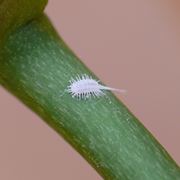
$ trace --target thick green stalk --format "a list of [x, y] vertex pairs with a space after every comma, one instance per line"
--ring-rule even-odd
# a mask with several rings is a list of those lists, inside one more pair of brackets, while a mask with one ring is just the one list
[[73, 53], [56, 33], [48, 19], [42, 15], [8, 35], [8, 38], [3, 43], [3, 47], [0, 51], [0, 83], [7, 89], [24, 102], [28, 106], [40, 116], [54, 129], [68, 141], [105, 179], [114, 180], [180, 180], [180, 169], [163, 148], [144, 127], [112, 93], [106, 92], [106, 96], [100, 98], [96, 98], [88, 100], [78, 100], [73, 98], [65, 90], [69, 84], [69, 80], [79, 74], [88, 74], [96, 78], [78, 58]]

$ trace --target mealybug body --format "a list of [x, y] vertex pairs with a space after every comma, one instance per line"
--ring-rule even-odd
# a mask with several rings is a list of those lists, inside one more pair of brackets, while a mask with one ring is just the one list
[[95, 80], [91, 77], [85, 74], [79, 76], [79, 75], [71, 80], [70, 79], [70, 84], [67, 89], [67, 90], [72, 96], [73, 97], [77, 97], [79, 99], [87, 99], [91, 97], [99, 97], [104, 95], [106, 94], [102, 91], [105, 90], [116, 91], [121, 92], [125, 92], [125, 90], [122, 90], [109, 87], [99, 84], [99, 81]]

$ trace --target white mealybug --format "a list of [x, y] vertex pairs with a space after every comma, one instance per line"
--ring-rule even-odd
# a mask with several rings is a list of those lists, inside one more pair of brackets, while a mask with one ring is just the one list
[[67, 91], [71, 94], [73, 98], [76, 97], [79, 99], [87, 99], [91, 97], [99, 97], [104, 95], [106, 94], [102, 91], [105, 90], [116, 91], [125, 93], [125, 90], [119, 89], [117, 89], [109, 87], [99, 84], [99, 81], [93, 79], [92, 77], [85, 74], [82, 75], [78, 75], [77, 77], [73, 78], [70, 80], [70, 84], [67, 89]]

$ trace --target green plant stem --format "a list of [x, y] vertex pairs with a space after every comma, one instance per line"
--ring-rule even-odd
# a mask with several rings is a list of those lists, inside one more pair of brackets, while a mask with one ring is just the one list
[[69, 80], [79, 74], [88, 74], [96, 78], [74, 54], [56, 33], [48, 19], [43, 15], [18, 29], [9, 36], [0, 52], [0, 81], [2, 85], [16, 96], [40, 116], [54, 129], [66, 139], [105, 179], [114, 180], [180, 180], [180, 169], [163, 148], [144, 127], [112, 93], [107, 92], [105, 97], [91, 99], [89, 100], [78, 100], [71, 97], [65, 90], [69, 84]]

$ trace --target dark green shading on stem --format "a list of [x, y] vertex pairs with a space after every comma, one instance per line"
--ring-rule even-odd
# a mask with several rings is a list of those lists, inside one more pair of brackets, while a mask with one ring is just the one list
[[4, 41], [6, 37], [11, 32], [18, 27], [25, 23], [26, 23], [36, 17], [40, 14], [41, 14], [44, 8], [47, 3], [47, 0], [0, 0], [0, 48], [3, 40]]
[[0, 52], [0, 81], [2, 85], [10, 91], [38, 114], [52, 127], [68, 141], [77, 151], [84, 156], [87, 161], [106, 179], [111, 180], [180, 180], [180, 169], [158, 142], [152, 136], [143, 126], [112, 93], [107, 92], [107, 97], [97, 98], [84, 101], [82, 100], [73, 99], [69, 94], [64, 91], [70, 83], [67, 82], [78, 74], [92, 74], [77, 57], [72, 52], [57, 35], [48, 19], [44, 15], [35, 20], [10, 35]]

